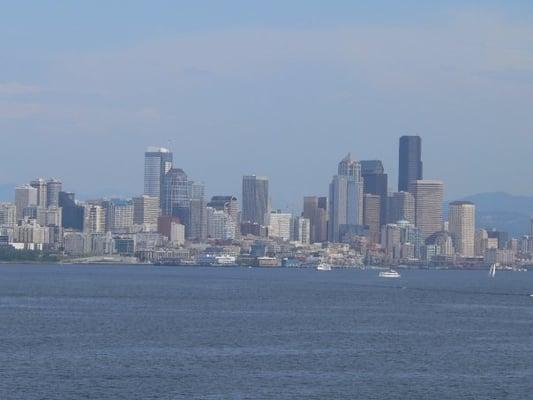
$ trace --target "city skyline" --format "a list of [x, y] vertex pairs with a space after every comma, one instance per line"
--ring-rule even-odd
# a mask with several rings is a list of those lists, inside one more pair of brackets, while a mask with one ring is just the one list
[[[136, 178], [144, 169], [137, 153], [151, 144], [174, 148], [177, 164], [216, 193], [227, 187], [235, 193], [241, 185], [239, 177], [250, 172], [270, 177], [272, 197], [280, 200], [276, 207], [299, 203], [300, 193], [327, 193], [312, 181], [294, 179], [306, 173], [309, 165], [332, 165], [349, 150], [358, 159], [381, 159], [390, 176], [397, 176], [397, 148], [383, 145], [402, 135], [422, 135], [426, 151], [425, 176], [438, 176], [447, 183], [447, 198], [454, 199], [481, 192], [502, 191], [519, 194], [533, 194], [533, 183], [526, 159], [533, 150], [530, 109], [532, 65], [530, 51], [532, 5], [524, 2], [455, 2], [424, 7], [410, 2], [330, 2], [327, 8], [311, 2], [252, 4], [237, 2], [238, 7], [222, 7], [212, 1], [205, 7], [154, 2], [150, 7], [139, 3], [129, 4], [130, 20], [123, 20], [121, 6], [107, 4], [104, 22], [94, 4], [79, 4], [55, 13], [56, 8], [45, 1], [28, 9], [19, 4], [5, 5], [0, 26], [0, 39], [4, 53], [0, 86], [0, 130], [3, 140], [0, 157], [10, 167], [0, 171], [0, 184], [14, 184], [32, 179], [38, 166], [44, 176], [58, 176], [82, 198], [111, 194], [131, 196], [141, 190]], [[334, 170], [314, 170], [318, 183], [328, 179]], [[14, 28], [24, 20], [24, 34]], [[116, 168], [117, 156], [127, 168]], [[20, 154], [32, 154], [21, 163]], [[74, 30], [71, 21], [79, 21]]]

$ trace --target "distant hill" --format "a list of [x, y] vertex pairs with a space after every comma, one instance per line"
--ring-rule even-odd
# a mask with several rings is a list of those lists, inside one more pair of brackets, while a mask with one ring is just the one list
[[477, 226], [480, 228], [493, 228], [511, 233], [513, 236], [518, 237], [525, 234], [529, 234], [529, 222], [530, 216], [533, 216], [533, 196], [527, 196], [513, 195], [502, 192], [490, 192], [477, 194], [466, 197], [460, 200], [472, 201], [476, 206], [476, 212]]

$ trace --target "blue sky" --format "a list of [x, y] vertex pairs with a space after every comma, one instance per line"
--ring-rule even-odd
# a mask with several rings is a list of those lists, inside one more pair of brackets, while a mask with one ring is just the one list
[[206, 182], [210, 194], [233, 192], [240, 196], [240, 177], [250, 173], [270, 176], [274, 206], [296, 209], [303, 195], [324, 193], [338, 161], [349, 151], [358, 159], [381, 158], [390, 174], [390, 188], [397, 186], [397, 138], [403, 134], [420, 134], [424, 140], [425, 177], [445, 180], [447, 199], [479, 192], [502, 190], [519, 194], [533, 194], [530, 156], [533, 152], [533, 2], [522, 1], [445, 1], [441, 2], [389, 1], [149, 1], [36, 2], [0, 2], [0, 139], [0, 184], [22, 183], [36, 176], [60, 176], [67, 188], [83, 195], [135, 195], [142, 190], [143, 149], [149, 145], [168, 145], [174, 150], [176, 163], [195, 179]]

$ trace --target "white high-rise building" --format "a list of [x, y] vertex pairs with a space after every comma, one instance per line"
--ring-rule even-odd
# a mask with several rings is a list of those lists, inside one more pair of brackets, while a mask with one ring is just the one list
[[473, 257], [475, 254], [475, 206], [473, 203], [465, 201], [456, 201], [449, 204], [449, 231], [453, 239], [456, 253], [464, 257]]
[[231, 240], [235, 239], [235, 223], [232, 218], [230, 214], [223, 210], [218, 210], [212, 207], [207, 207], [207, 229], [208, 237], [212, 239], [225, 240]]
[[338, 174], [333, 177], [329, 190], [329, 213], [328, 240], [334, 242], [340, 241], [343, 227], [360, 226], [363, 222], [363, 181], [361, 175], [361, 167], [359, 162], [352, 159], [350, 153], [338, 164]]
[[32, 207], [37, 206], [38, 200], [38, 190], [30, 185], [24, 185], [22, 186], [18, 186], [15, 190], [15, 194], [16, 216], [17, 220], [21, 220], [23, 217], [23, 212], [26, 207]]
[[160, 215], [159, 198], [146, 195], [144, 195], [137, 197], [133, 198], [133, 223], [139, 225], [153, 225], [157, 226], [158, 217]]
[[291, 236], [291, 222], [292, 216], [290, 213], [272, 212], [270, 215], [270, 223], [268, 232], [270, 237], [280, 238], [286, 241], [290, 240]]
[[171, 222], [170, 231], [170, 241], [176, 245], [183, 245], [185, 242], [185, 227], [184, 225], [173, 222]]
[[422, 240], [426, 239], [434, 233], [441, 231], [442, 227], [442, 210], [443, 204], [444, 186], [441, 181], [431, 180], [417, 180], [412, 183], [409, 191], [412, 193], [415, 199], [415, 224], [420, 230]]
[[84, 219], [83, 228], [85, 233], [93, 234], [96, 233], [105, 233], [105, 210], [99, 205], [90, 204], [86, 204], [84, 208]]
[[47, 187], [45, 179], [41, 178], [39, 178], [30, 182], [30, 186], [34, 187], [37, 191], [37, 205], [40, 207], [46, 207], [47, 205]]
[[11, 227], [15, 226], [17, 221], [16, 214], [16, 206], [11, 203], [0, 203], [0, 226], [7, 227]]

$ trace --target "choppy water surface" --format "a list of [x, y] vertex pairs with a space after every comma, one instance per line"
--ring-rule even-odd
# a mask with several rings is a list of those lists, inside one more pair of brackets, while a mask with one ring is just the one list
[[533, 296], [533, 272], [521, 273], [501, 272], [492, 280], [483, 272], [437, 271], [403, 271], [401, 280], [378, 279], [376, 271], [343, 271], [319, 272], [312, 270], [114, 266], [34, 266], [0, 265], [0, 399], [356, 399], [527, 399], [533, 394]]

